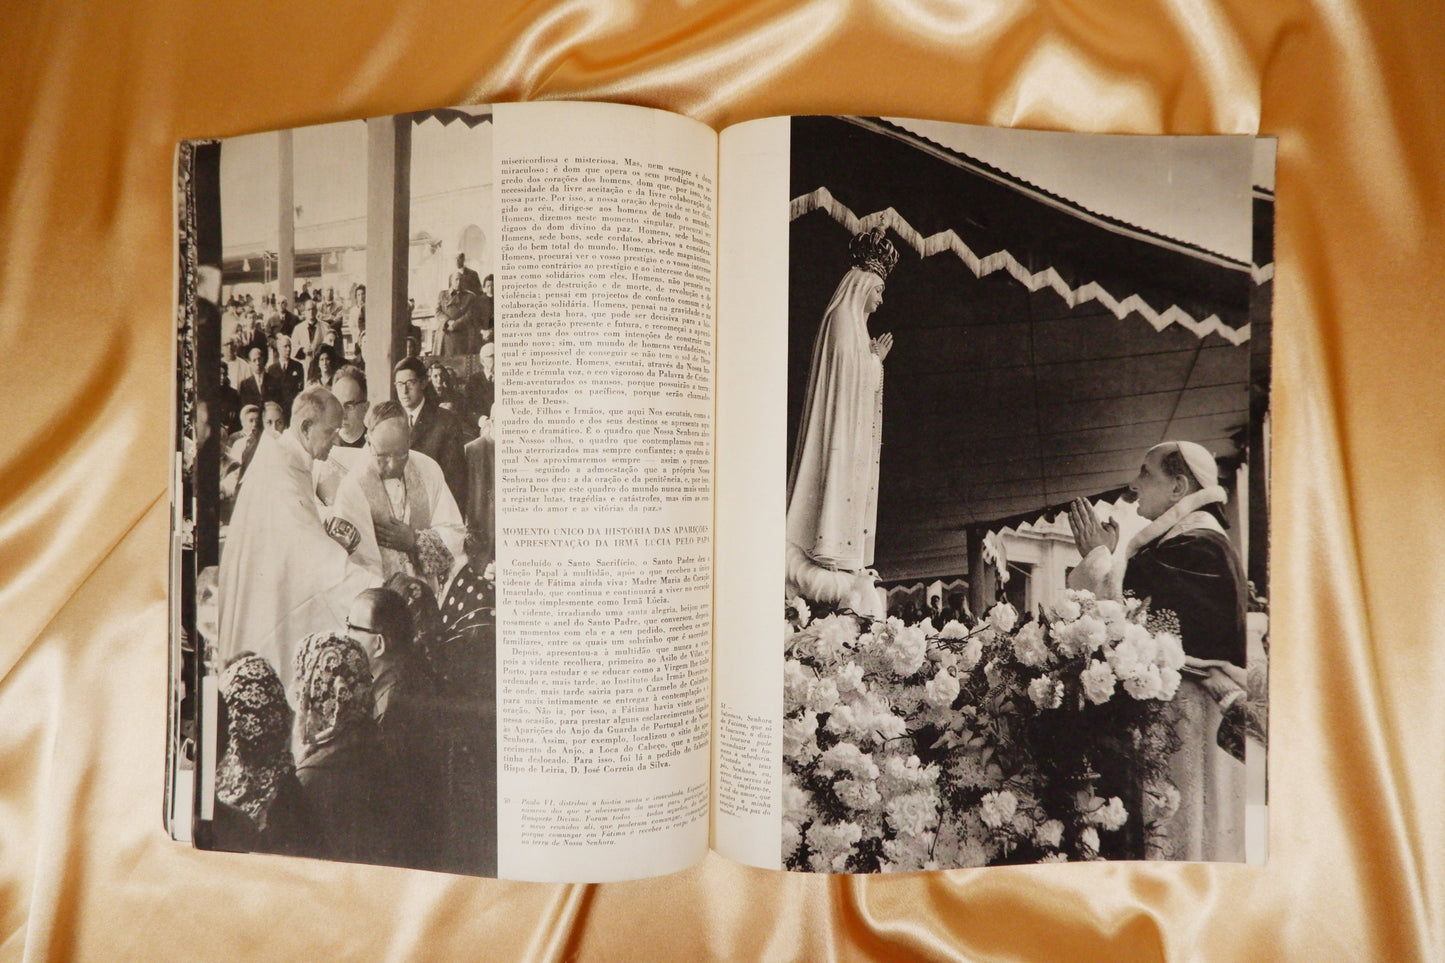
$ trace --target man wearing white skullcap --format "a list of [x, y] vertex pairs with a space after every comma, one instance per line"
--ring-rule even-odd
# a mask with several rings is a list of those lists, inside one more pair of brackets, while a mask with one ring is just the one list
[[1113, 520], [1101, 525], [1088, 502], [1079, 498], [1070, 506], [1070, 522], [1082, 559], [1068, 579], [1071, 588], [1087, 588], [1102, 597], [1120, 598], [1125, 592], [1150, 601], [1151, 616], [1174, 613], [1186, 656], [1185, 674], [1174, 699], [1181, 749], [1171, 757], [1170, 778], [1182, 796], [1179, 810], [1170, 824], [1165, 859], [1243, 860], [1244, 765], [1215, 745], [1223, 709], [1242, 696], [1245, 679], [1247, 584], [1240, 559], [1224, 530], [1221, 506], [1227, 501], [1214, 456], [1204, 446], [1188, 441], [1168, 441], [1149, 449], [1130, 488], [1139, 514], [1150, 523], [1130, 540], [1120, 558], [1115, 557], [1119, 529]]

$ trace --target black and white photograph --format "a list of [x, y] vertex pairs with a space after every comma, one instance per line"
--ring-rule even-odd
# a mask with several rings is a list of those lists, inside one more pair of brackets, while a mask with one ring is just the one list
[[178, 391], [186, 490], [180, 616], [195, 665], [178, 725], [196, 762], [196, 844], [210, 849], [280, 853], [489, 876], [497, 872], [493, 396], [494, 359], [492, 118], [489, 107], [472, 107], [375, 118], [182, 145], [178, 170], [182, 317]]
[[782, 861], [787, 869], [821, 872], [868, 872], [1104, 859], [1254, 862], [1250, 811], [1263, 803], [1267, 707], [1270, 318], [1273, 272], [1273, 145], [1250, 137], [1140, 137], [1050, 133], [856, 117], [795, 117], [791, 125]]

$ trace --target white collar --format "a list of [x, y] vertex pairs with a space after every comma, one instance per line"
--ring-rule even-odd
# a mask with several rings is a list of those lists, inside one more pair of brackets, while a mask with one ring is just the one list
[[1188, 494], [1131, 538], [1126, 549], [1126, 557], [1132, 557], [1145, 546], [1158, 539], [1175, 535], [1184, 531], [1209, 528], [1223, 534], [1223, 528], [1212, 514], [1202, 510], [1210, 504], [1224, 504], [1227, 500], [1227, 494], [1221, 486], [1211, 486]]

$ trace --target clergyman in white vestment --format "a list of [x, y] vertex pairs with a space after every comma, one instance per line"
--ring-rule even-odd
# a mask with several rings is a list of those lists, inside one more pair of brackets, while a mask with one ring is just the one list
[[[223, 660], [248, 650], [269, 660], [288, 689], [292, 680], [294, 650], [300, 639], [316, 631], [343, 631], [346, 612], [357, 594], [381, 580], [352, 559], [348, 547], [328, 533], [313, 483], [313, 462], [327, 459], [341, 424], [341, 407], [327, 389], [316, 388], [301, 392], [293, 402], [292, 425], [278, 436], [266, 435], [258, 445], [236, 503], [219, 568], [219, 655]], [[355, 532], [347, 540], [355, 548]]]
[[360, 539], [352, 558], [382, 580], [399, 572], [426, 580], [439, 600], [444, 597], [445, 585], [465, 560], [466, 526], [438, 463], [421, 452], [409, 450], [410, 426], [405, 410], [397, 401], [387, 401], [374, 406], [367, 420], [367, 457], [341, 481], [331, 513], [355, 525]]

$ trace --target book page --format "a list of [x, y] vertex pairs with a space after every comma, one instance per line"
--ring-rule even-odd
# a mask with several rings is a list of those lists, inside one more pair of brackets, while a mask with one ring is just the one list
[[178, 162], [176, 613], [169, 796], [173, 810], [193, 805], [196, 846], [539, 880], [594, 881], [662, 874], [698, 861], [706, 851], [710, 737], [714, 273], [716, 134], [676, 115], [615, 105], [548, 104], [444, 108], [182, 145]]
[[494, 180], [497, 192], [497, 471], [499, 876], [544, 881], [610, 880], [671, 872], [701, 860], [707, 845], [712, 566], [713, 290], [716, 134], [698, 123], [663, 112], [614, 105], [549, 103], [495, 107]]
[[772, 550], [783, 527], [785, 507], [785, 406], [778, 403], [787, 393], [788, 119], [774, 118], [732, 126], [720, 134], [719, 167], [721, 190], [728, 201], [719, 214], [719, 304], [718, 359], [719, 384], [731, 386], [718, 409], [717, 534], [717, 644], [714, 659], [714, 762], [713, 849], [730, 858], [761, 867], [780, 867], [779, 759], [781, 754], [782, 690], [779, 675], [782, 660], [777, 638], [779, 589], [785, 577], [782, 553]]
[[1257, 862], [1264, 848], [1263, 770], [1268, 700], [1268, 444], [1273, 205], [1272, 154], [1250, 137], [1137, 137], [1006, 130], [916, 120], [838, 116], [748, 122], [720, 134], [717, 636], [714, 666], [714, 847], [723, 855], [766, 868], [853, 873], [1105, 859]]

